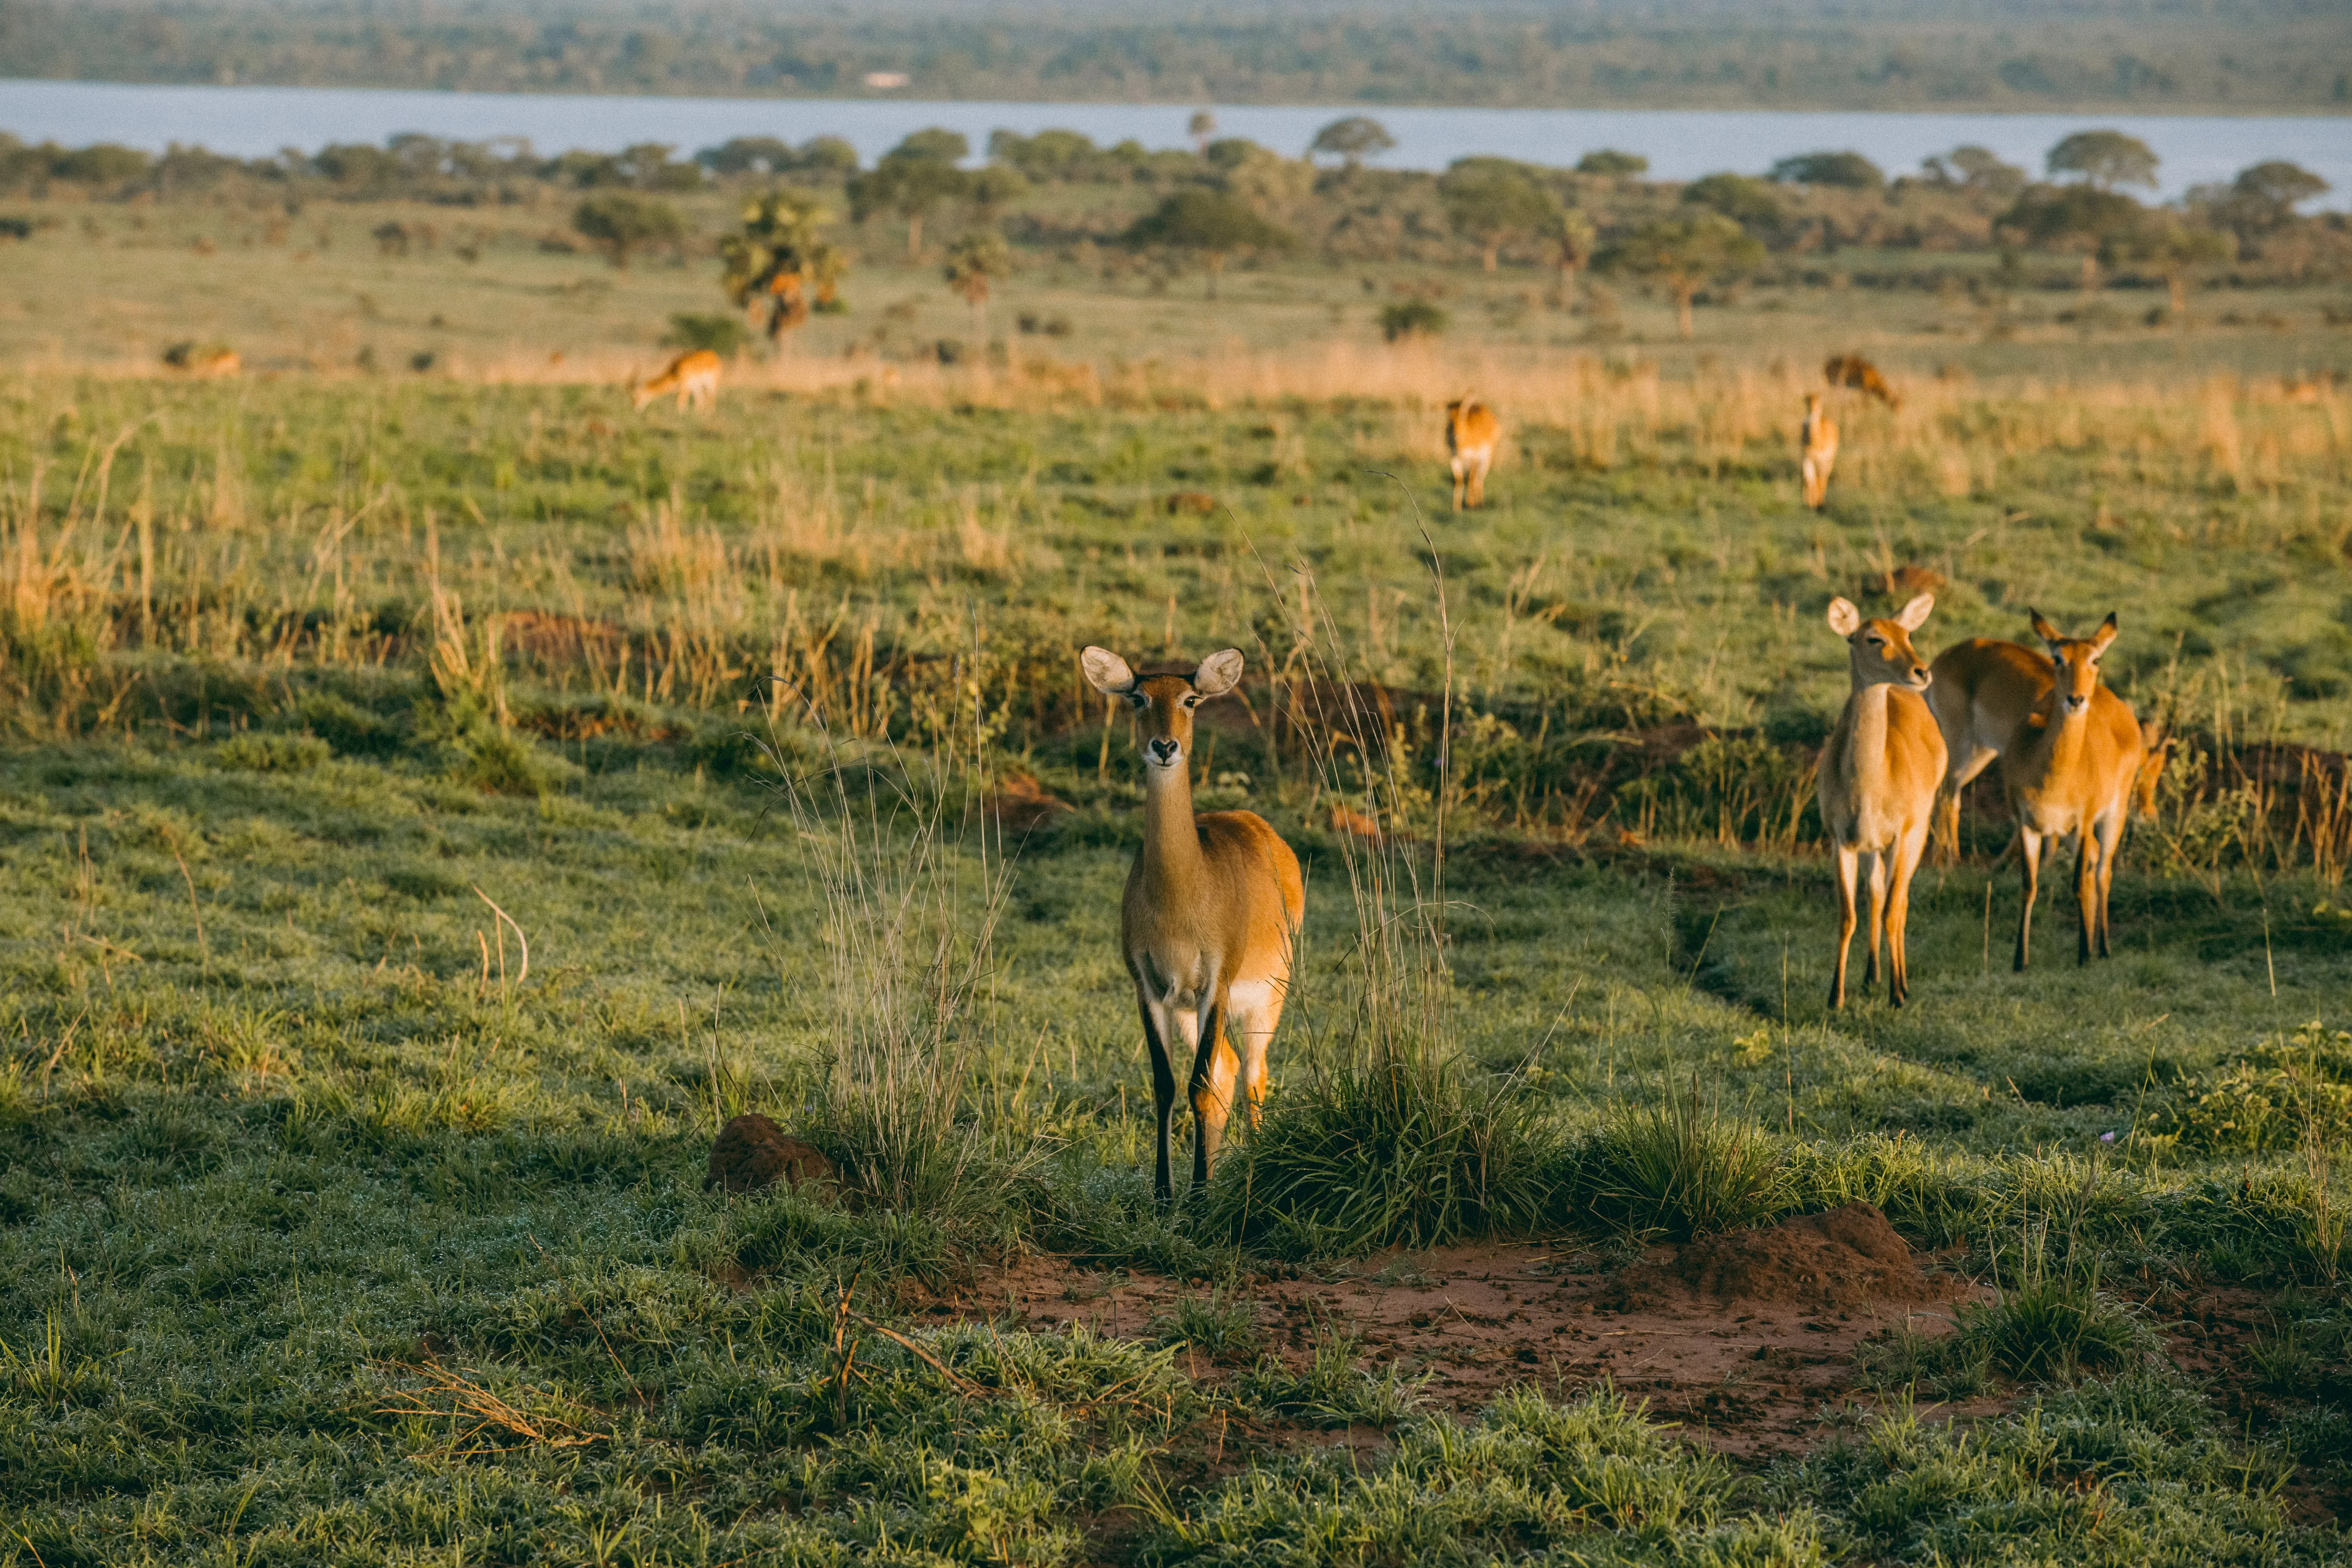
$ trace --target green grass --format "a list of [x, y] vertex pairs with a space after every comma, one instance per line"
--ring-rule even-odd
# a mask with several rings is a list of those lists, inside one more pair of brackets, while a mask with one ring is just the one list
[[[627, 420], [582, 389], [294, 380], [223, 386], [25, 376], [0, 393], [0, 1563], [554, 1561], [1475, 1561], [1533, 1551], [1620, 1561], [2323, 1561], [2341, 1547], [2283, 1500], [2273, 1436], [2318, 1468], [2342, 1456], [2341, 1337], [2307, 1325], [2292, 1344], [2326, 1372], [2308, 1397], [2272, 1392], [2246, 1421], [2141, 1360], [2098, 1292], [2298, 1285], [2305, 1316], [2334, 1321], [2342, 1203], [2328, 1184], [2352, 1078], [2341, 889], [2287, 792], [2217, 828], [2211, 792], [2171, 795], [2116, 879], [2115, 960], [2013, 974], [1982, 959], [2017, 911], [1979, 862], [1924, 872], [1912, 910], [1913, 1005], [1825, 1011], [1829, 893], [1803, 808], [1803, 764], [1845, 681], [1820, 604], [1908, 563], [1947, 574], [1930, 640], [2125, 604], [2114, 680], [2224, 758], [2252, 739], [2329, 742], [2352, 706], [2321, 681], [2340, 621], [2343, 454], [2318, 410], [2233, 395], [2241, 477], [2181, 433], [2221, 418], [2179, 380], [2153, 405], [2008, 384], [1935, 406], [1979, 475], [1960, 495], [1920, 482], [1934, 445], [1885, 426], [1825, 518], [1798, 509], [1773, 424], [1777, 382], [1648, 382], [1626, 368], [1606, 467], [1576, 413], [1527, 420], [1491, 511], [1446, 515], [1427, 410], [1381, 399], [970, 402], [735, 395], [709, 421]], [[1465, 1426], [1335, 1337], [1225, 1383], [1180, 1371], [1180, 1344], [1247, 1355], [1246, 1294], [1192, 1298], [1143, 1341], [913, 1319], [898, 1285], [953, 1283], [988, 1247], [1037, 1246], [1243, 1291], [1252, 1271], [1486, 1231], [1696, 1230], [1862, 1198], [2005, 1288], [1958, 1366], [1881, 1369], [1881, 1388], [1991, 1392], [2020, 1405], [1959, 1430], [1885, 1409], [1826, 1451], [1737, 1470], [1613, 1395], [1508, 1390]], [[1238, 644], [1260, 674], [1318, 646], [1399, 690], [1437, 690], [1446, 664], [1413, 499], [1444, 563], [1457, 703], [1443, 773], [1433, 714], [1405, 705], [1381, 794], [1395, 865], [1434, 874], [1428, 837], [1447, 814], [1443, 922], [1373, 963], [1331, 805], [1366, 783], [1254, 688], [1202, 729], [1202, 801], [1265, 812], [1307, 862], [1310, 909], [1264, 1134], [1234, 1146], [1202, 1210], [1152, 1205], [1148, 1089], [1115, 931], [1139, 800], [1126, 736], [1076, 684], [1069, 654], [1089, 639], [1150, 655]], [[709, 1137], [747, 1109], [821, 1134], [852, 1163], [851, 1200], [702, 1193]], [[1018, 768], [1072, 809], [982, 844], [961, 804]], [[2037, 1296], [2000, 1250], [2040, 1226], [2083, 1262]], [[774, 674], [833, 726], [767, 721], [755, 679]], [[1708, 747], [1652, 755], [1671, 723], [1719, 727]], [[1196, 489], [1233, 510], [1170, 513], [1166, 496]], [[1328, 1447], [1321, 1424], [1363, 1425], [1369, 1449]]]

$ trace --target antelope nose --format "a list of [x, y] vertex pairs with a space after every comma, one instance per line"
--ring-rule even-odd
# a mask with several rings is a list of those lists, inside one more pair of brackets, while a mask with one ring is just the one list
[[2071, 694], [2065, 699], [2069, 711], [2079, 711], [2085, 706], [2087, 699], [2084, 697]]
[[1177, 742], [1172, 739], [1155, 738], [1148, 743], [1155, 760], [1164, 764], [1174, 762], [1180, 749]]

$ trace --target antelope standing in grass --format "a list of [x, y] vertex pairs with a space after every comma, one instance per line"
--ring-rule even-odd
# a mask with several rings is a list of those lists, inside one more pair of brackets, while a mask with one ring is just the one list
[[1152, 1068], [1157, 1124], [1155, 1193], [1163, 1203], [1171, 1197], [1171, 1130], [1176, 1087], [1170, 1051], [1180, 1041], [1192, 1057], [1187, 1088], [1195, 1120], [1192, 1190], [1203, 1193], [1239, 1083], [1254, 1126], [1265, 1089], [1267, 1047], [1285, 1006], [1295, 939], [1304, 912], [1303, 879], [1296, 855], [1262, 817], [1244, 810], [1194, 815], [1189, 773], [1194, 711], [1200, 703], [1232, 691], [1241, 676], [1244, 656], [1232, 648], [1213, 655], [1190, 674], [1136, 675], [1118, 655], [1090, 646], [1081, 655], [1085, 678], [1097, 690], [1127, 702], [1137, 712], [1145, 773], [1145, 841], [1128, 879], [1122, 907], [1121, 946], [1135, 988]]
[[1933, 661], [1927, 701], [1945, 742], [1948, 763], [1938, 803], [1937, 835], [1946, 859], [1958, 859], [1958, 825], [1961, 792], [2000, 757], [2054, 682], [2054, 667], [2045, 655], [2022, 644], [1990, 638], [1972, 638], [1947, 648]]
[[[2045, 654], [2019, 643], [1978, 637], [1955, 645], [1937, 656], [1931, 667], [1933, 680], [1927, 698], [1946, 742], [1948, 759], [1935, 834], [1946, 860], [1958, 859], [1960, 793], [1999, 758], [2055, 683], [2055, 667]], [[2141, 757], [2130, 793], [2133, 815], [2151, 818], [2157, 812], [2157, 792], [2174, 744], [2161, 721], [2149, 721], [2137, 725]], [[2101, 704], [2112, 727], [2117, 713]], [[2108, 700], [2128, 714], [2109, 692]]]
[[1943, 738], [1921, 693], [1929, 688], [1933, 678], [1909, 640], [1935, 606], [1932, 595], [1913, 598], [1893, 619], [1864, 619], [1855, 606], [1842, 596], [1829, 605], [1828, 623], [1850, 646], [1851, 695], [1820, 758], [1817, 790], [1821, 816], [1834, 850], [1840, 930], [1829, 1005], [1843, 1006], [1848, 954], [1855, 926], [1859, 879], [1866, 868], [1868, 892], [1868, 961], [1864, 982], [1865, 991], [1876, 983], [1882, 931], [1888, 944], [1889, 1000], [1899, 1006], [1907, 996], [1906, 927], [1909, 889], [1928, 836], [1937, 786], [1947, 770]]
[[680, 410], [691, 410], [706, 400], [715, 405], [723, 362], [717, 353], [708, 350], [693, 350], [677, 356], [661, 374], [634, 387], [632, 394], [633, 407], [640, 413], [656, 399], [675, 392]]
[[1500, 437], [1501, 425], [1495, 413], [1473, 395], [1447, 405], [1447, 443], [1451, 458], [1450, 467], [1454, 481], [1453, 506], [1455, 510], [1483, 506], [1485, 480]]
[[2029, 964], [2031, 926], [2043, 841], [2074, 836], [2078, 838], [2075, 880], [2079, 919], [2078, 963], [2111, 953], [2107, 908], [2116, 856], [2142, 772], [2143, 732], [2129, 707], [2099, 683], [2099, 660], [2118, 632], [2112, 612], [2089, 638], [2067, 638], [2036, 611], [2031, 623], [2051, 655], [2053, 680], [2000, 755], [2004, 789], [2015, 819], [2024, 890], [2013, 967], [2021, 973]]
[[1827, 491], [1838, 448], [1838, 426], [1824, 410], [1822, 394], [1806, 394], [1806, 413], [1801, 430], [1801, 462], [1804, 503], [1818, 511], [1825, 507]]

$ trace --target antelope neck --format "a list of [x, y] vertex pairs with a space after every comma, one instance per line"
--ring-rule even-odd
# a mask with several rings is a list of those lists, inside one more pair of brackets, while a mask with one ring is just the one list
[[1145, 840], [1142, 860], [1146, 877], [1157, 880], [1182, 879], [1196, 872], [1203, 860], [1190, 788], [1190, 757], [1171, 767], [1146, 766]]
[[1877, 680], [1856, 684], [1852, 695], [1853, 723], [1850, 733], [1850, 755], [1854, 773], [1874, 775], [1884, 769], [1886, 740], [1889, 725], [1889, 691], [1892, 682]]

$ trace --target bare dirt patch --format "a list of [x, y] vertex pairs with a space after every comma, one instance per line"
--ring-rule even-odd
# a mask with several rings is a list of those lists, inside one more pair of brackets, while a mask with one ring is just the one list
[[[1268, 1352], [1300, 1368], [1328, 1333], [1355, 1336], [1361, 1366], [1428, 1378], [1425, 1394], [1435, 1405], [1468, 1412], [1522, 1382], [1566, 1395], [1604, 1383], [1693, 1427], [1710, 1446], [1737, 1458], [1809, 1447], [1853, 1398], [1857, 1346], [1905, 1323], [1923, 1333], [1949, 1332], [1952, 1310], [1979, 1293], [1966, 1279], [1922, 1267], [1875, 1210], [1807, 1216], [1743, 1236], [1652, 1247], [1624, 1268], [1608, 1268], [1600, 1251], [1567, 1244], [1491, 1243], [1370, 1258], [1325, 1277], [1251, 1277], [1232, 1297], [1253, 1312], [1258, 1342], [1219, 1357], [1187, 1349], [1189, 1371], [1207, 1382], [1222, 1381]], [[1206, 1286], [1036, 1255], [982, 1272], [964, 1289], [908, 1304], [939, 1318], [1010, 1318], [1044, 1331], [1083, 1322], [1106, 1334], [1173, 1339], [1179, 1300], [1209, 1294]], [[2000, 1408], [1990, 1399], [1948, 1414], [1977, 1415]]]

